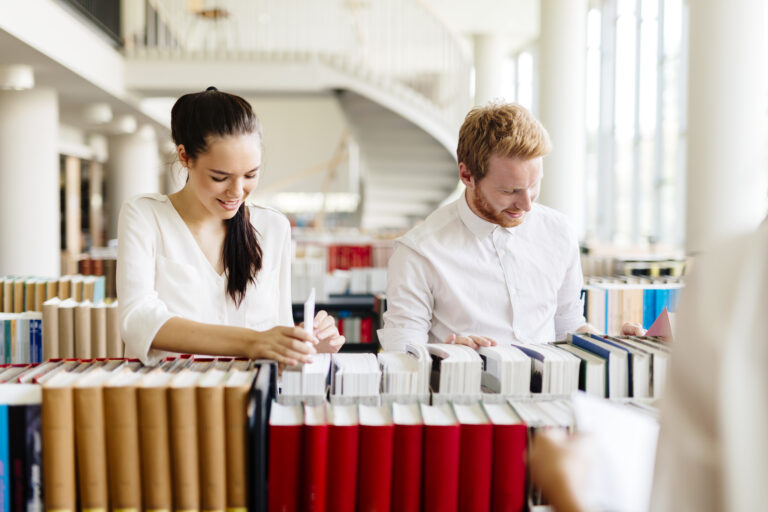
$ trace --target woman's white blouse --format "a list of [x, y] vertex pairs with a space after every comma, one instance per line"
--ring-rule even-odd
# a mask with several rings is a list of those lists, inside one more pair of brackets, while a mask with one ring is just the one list
[[255, 284], [249, 284], [244, 300], [238, 309], [226, 290], [226, 275], [217, 273], [206, 258], [189, 229], [166, 195], [144, 193], [123, 203], [118, 222], [118, 251], [116, 280], [120, 317], [120, 331], [126, 346], [126, 356], [139, 358], [145, 364], [154, 364], [169, 354], [149, 347], [160, 327], [172, 317], [180, 317], [205, 323], [246, 327], [257, 330], [266, 330], [278, 325], [293, 326], [290, 290], [291, 241], [290, 224], [283, 215], [271, 209], [248, 204], [251, 223], [256, 229], [263, 254], [263, 263]]

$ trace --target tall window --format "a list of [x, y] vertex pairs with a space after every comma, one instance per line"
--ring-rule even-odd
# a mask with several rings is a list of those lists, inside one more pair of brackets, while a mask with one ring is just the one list
[[685, 186], [685, 87], [687, 16], [684, 0], [600, 0], [593, 3], [587, 15], [586, 104], [587, 155], [585, 185], [587, 233], [604, 242], [631, 245], [654, 241], [677, 246], [683, 243]]

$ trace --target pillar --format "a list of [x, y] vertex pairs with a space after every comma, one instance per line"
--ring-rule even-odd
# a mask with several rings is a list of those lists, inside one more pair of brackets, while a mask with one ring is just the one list
[[731, 236], [754, 229], [765, 215], [766, 191], [765, 131], [766, 125], [765, 48], [763, 38], [765, 18], [763, 0], [733, 0], [725, 3], [715, 0], [697, 0], [688, 3], [690, 11], [689, 75], [688, 80], [688, 131], [686, 185], [686, 251], [692, 255]]
[[58, 133], [58, 97], [53, 89], [38, 88], [22, 91], [0, 90], [0, 275], [58, 276], [60, 272], [60, 219]]
[[117, 227], [119, 212], [123, 202], [138, 194], [147, 193], [157, 193], [159, 189], [159, 181], [158, 176], [159, 164], [157, 140], [153, 128], [145, 126], [134, 133], [110, 136], [109, 145], [109, 158], [106, 177], [107, 183], [108, 220], [107, 225], [108, 238], [115, 238], [117, 234]]
[[583, 235], [584, 227], [583, 197], [575, 191], [581, 190], [583, 181], [586, 155], [585, 122], [585, 69], [587, 0], [540, 0], [540, 16], [538, 98], [539, 119], [549, 132], [554, 149], [544, 160], [544, 176], [539, 202], [563, 212], [571, 219], [579, 235]]
[[502, 98], [512, 91], [504, 91], [502, 71], [506, 49], [505, 37], [497, 34], [482, 34], [474, 36], [475, 93], [475, 105], [483, 105], [493, 100]]

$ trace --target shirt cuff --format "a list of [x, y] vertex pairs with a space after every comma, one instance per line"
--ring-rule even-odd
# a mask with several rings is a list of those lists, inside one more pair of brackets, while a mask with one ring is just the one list
[[428, 340], [428, 333], [416, 329], [402, 328], [382, 328], [377, 331], [378, 338], [383, 350], [386, 351], [405, 352], [407, 344], [426, 344]]
[[150, 348], [159, 329], [171, 318], [178, 315], [171, 314], [166, 308], [155, 308], [151, 306], [144, 308], [140, 306], [124, 314], [121, 323], [121, 334], [125, 344], [126, 357], [137, 358], [145, 365], [156, 365], [171, 353]]

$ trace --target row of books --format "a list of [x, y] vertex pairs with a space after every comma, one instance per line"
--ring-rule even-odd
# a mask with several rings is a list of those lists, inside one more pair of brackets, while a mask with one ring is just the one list
[[[530, 440], [539, 428], [559, 428], [570, 432], [574, 430], [576, 416], [571, 399], [525, 400], [501, 400], [464, 404], [454, 402], [437, 405], [395, 403], [382, 405], [298, 404], [272, 404], [268, 431], [270, 447], [268, 490], [270, 510], [311, 510], [322, 511], [391, 510], [395, 511], [522, 510], [544, 503], [538, 493], [526, 483], [526, 455]], [[652, 418], [655, 413], [646, 406], [629, 403], [613, 406], [621, 408], [633, 407]], [[642, 445], [652, 459], [655, 439]], [[638, 503], [629, 504], [630, 508], [615, 508], [617, 504], [603, 502], [609, 509], [634, 510]]]
[[291, 282], [292, 296], [295, 301], [302, 302], [308, 297], [311, 289], [316, 289], [320, 300], [324, 300], [331, 296], [348, 294], [355, 295], [368, 295], [376, 293], [383, 293], [386, 289], [386, 268], [373, 267], [365, 268], [354, 268], [347, 270], [341, 270], [337, 269], [330, 273], [326, 273], [321, 265], [323, 260], [304, 258], [295, 260], [292, 265]]
[[665, 276], [680, 277], [684, 275], [687, 263], [685, 257], [657, 256], [649, 255], [632, 257], [604, 256], [589, 254], [582, 254], [581, 260], [582, 270], [586, 277], [596, 276], [615, 275], [661, 277]]
[[109, 303], [84, 301], [78, 302], [72, 299], [61, 300], [56, 297], [43, 303], [43, 342], [42, 346], [43, 360], [54, 358], [77, 358], [82, 359], [123, 357], [124, 345], [120, 334], [118, 306], [117, 300]]
[[405, 353], [385, 352], [377, 354], [317, 354], [311, 363], [288, 368], [284, 373], [280, 399], [282, 403], [295, 403], [302, 400], [316, 402], [330, 396], [331, 402], [376, 404], [394, 401], [410, 401], [440, 403], [448, 401], [474, 402], [489, 394], [511, 397], [528, 397], [532, 395], [566, 395], [579, 390], [595, 396], [607, 398], [655, 398], [661, 396], [665, 386], [669, 352], [669, 345], [658, 337], [612, 336], [574, 333], [566, 343], [544, 344], [517, 344], [482, 347], [476, 351], [463, 345], [443, 344], [408, 344]]
[[619, 333], [622, 325], [627, 322], [641, 323], [645, 329], [649, 328], [665, 307], [671, 313], [675, 312], [683, 286], [681, 282], [665, 280], [665, 282], [642, 278], [621, 278], [617, 279], [601, 278], [589, 279], [584, 288], [584, 302], [585, 316], [588, 322], [602, 332], [611, 333]]
[[120, 359], [100, 361], [56, 360], [29, 366], [15, 376], [13, 384], [0, 384], [0, 484], [0, 509], [5, 510], [86, 510], [266, 510], [266, 429], [269, 404], [274, 395], [276, 373], [274, 363], [222, 358], [202, 360], [182, 357], [169, 359], [157, 367], [144, 367], [137, 361]]
[[82, 255], [78, 262], [78, 273], [85, 275], [104, 276], [105, 280], [105, 296], [109, 298], [116, 298], [116, 251], [109, 248], [100, 248], [103, 250], [96, 251], [92, 248], [91, 253]]
[[42, 311], [42, 305], [44, 301], [57, 297], [63, 300], [71, 298], [77, 301], [88, 300], [92, 302], [102, 302], [107, 299], [104, 276], [88, 276], [87, 275], [67, 275], [56, 278], [22, 277], [6, 276], [0, 278], [0, 312], [9, 313], [20, 313], [28, 311]]
[[42, 313], [34, 311], [20, 313], [0, 313], [0, 364], [39, 362], [43, 361], [43, 352]]

